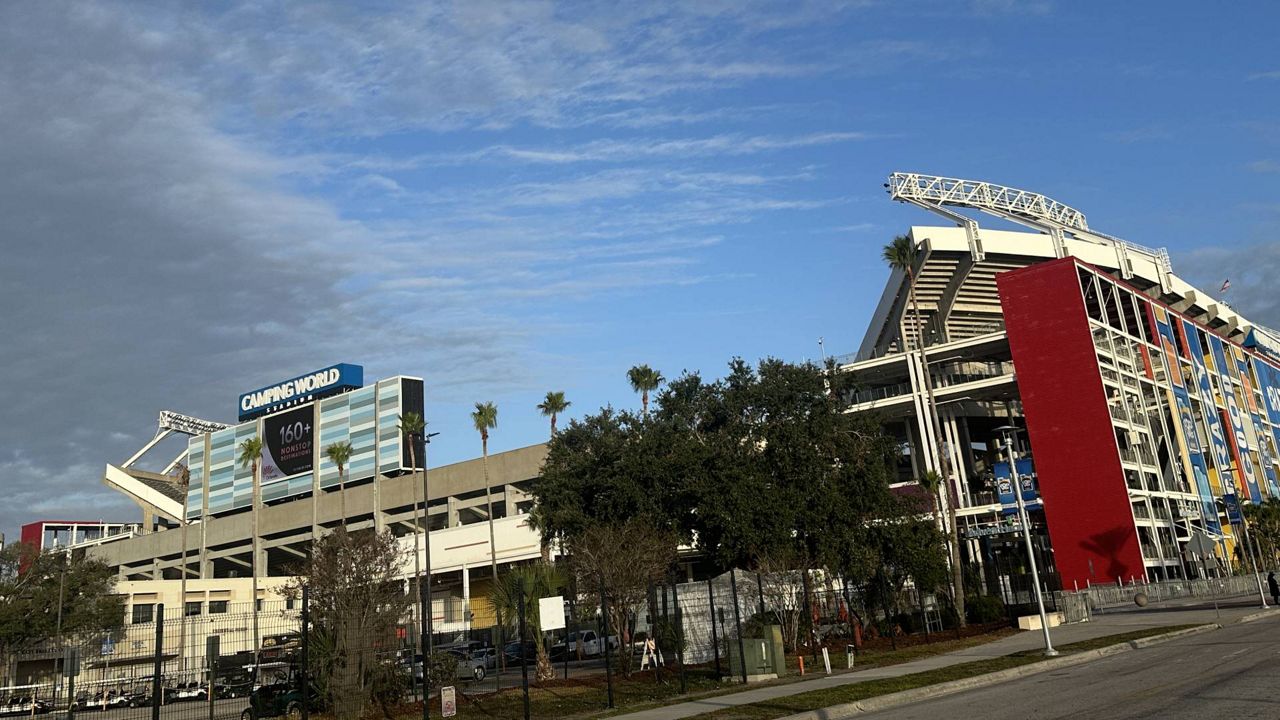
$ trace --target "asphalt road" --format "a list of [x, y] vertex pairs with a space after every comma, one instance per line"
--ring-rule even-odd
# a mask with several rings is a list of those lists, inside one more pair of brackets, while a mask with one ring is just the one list
[[1280, 718], [1280, 618], [1269, 618], [1113, 656], [1071, 668], [1031, 676], [1003, 684], [868, 715], [879, 720], [933, 720], [950, 717], [979, 717], [985, 720], [1006, 720], [1100, 718], [1115, 720], [1158, 717], [1164, 720], [1201, 720], [1208, 717], [1235, 720]]

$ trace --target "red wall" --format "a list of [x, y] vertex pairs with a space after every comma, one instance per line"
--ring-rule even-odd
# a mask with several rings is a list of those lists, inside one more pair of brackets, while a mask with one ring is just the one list
[[1074, 259], [1065, 258], [1000, 274], [996, 277], [1022, 403], [1056, 563], [1064, 588], [1097, 584], [1144, 577], [1144, 567], [1119, 456]]

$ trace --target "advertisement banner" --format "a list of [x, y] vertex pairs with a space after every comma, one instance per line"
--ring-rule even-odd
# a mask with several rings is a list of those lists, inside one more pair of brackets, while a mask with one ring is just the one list
[[1269, 432], [1263, 424], [1255, 394], [1248, 357], [1240, 347], [1232, 346], [1235, 357], [1237, 371], [1241, 380], [1247, 407], [1247, 413], [1245, 417], [1248, 422], [1246, 428], [1248, 447], [1258, 449], [1261, 478], [1257, 479], [1261, 483], [1265, 477], [1267, 493], [1272, 497], [1277, 497], [1277, 479], [1269, 449], [1270, 443], [1261, 441]]
[[1210, 342], [1216, 368], [1219, 374], [1223, 399], [1226, 408], [1225, 415], [1228, 428], [1228, 443], [1247, 490], [1248, 499], [1254, 502], [1261, 502], [1261, 495], [1254, 466], [1247, 451], [1248, 443], [1244, 428], [1243, 417], [1237, 401], [1225, 347], [1221, 338], [1211, 335]]
[[1223, 500], [1229, 523], [1233, 525], [1238, 525], [1243, 523], [1243, 519], [1240, 507], [1238, 496], [1232, 493], [1224, 494]]
[[267, 417], [263, 422], [263, 447], [261, 461], [261, 483], [264, 485], [313, 470], [314, 414], [315, 405], [311, 404], [297, 409]]
[[1264, 409], [1272, 426], [1272, 436], [1277, 448], [1280, 448], [1280, 369], [1260, 359], [1255, 358], [1252, 361], [1264, 400]]
[[[1039, 495], [1037, 481], [1032, 462], [1029, 458], [1018, 459], [1016, 467], [1022, 491], [1022, 498], [1028, 511], [1042, 508], [1042, 502]], [[1009, 462], [1001, 461], [994, 464], [993, 469], [1000, 502], [1004, 506], [1002, 513], [1009, 514], [1017, 512], [1017, 499], [1014, 494], [1012, 477]]]
[[1198, 339], [1198, 333], [1194, 325], [1183, 319], [1183, 328], [1189, 346], [1195, 380], [1202, 403], [1202, 415], [1210, 436], [1210, 445], [1215, 465], [1218, 471], [1222, 486], [1224, 492], [1235, 492], [1234, 484], [1225, 470], [1231, 465], [1231, 454], [1226, 441], [1226, 432], [1217, 412], [1214, 395], [1203, 350]]
[[1176, 340], [1169, 316], [1164, 308], [1156, 306], [1154, 310], [1157, 331], [1165, 358], [1176, 411], [1175, 432], [1183, 449], [1184, 464], [1189, 467], [1193, 476], [1195, 490], [1201, 499], [1202, 513], [1208, 529], [1219, 533], [1220, 526], [1212, 489], [1209, 481], [1208, 470], [1194, 419], [1191, 401], [1182, 375]]

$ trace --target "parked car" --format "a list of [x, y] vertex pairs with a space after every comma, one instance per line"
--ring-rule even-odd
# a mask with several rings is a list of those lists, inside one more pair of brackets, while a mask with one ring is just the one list
[[[301, 720], [304, 698], [298, 682], [287, 681], [275, 682], [259, 685], [249, 695], [249, 706], [241, 713], [241, 720], [258, 720], [262, 718], [287, 717], [291, 720]], [[315, 687], [309, 687], [306, 699], [309, 712], [316, 712], [323, 709], [319, 694]]]
[[471, 654], [472, 659], [482, 661], [486, 670], [494, 670], [497, 666], [497, 653], [495, 648], [491, 647], [482, 647], [472, 651]]
[[[593, 657], [604, 653], [604, 645], [601, 637], [594, 629], [570, 633], [567, 639], [567, 650], [571, 659], [578, 657], [580, 643], [582, 647], [581, 653], [583, 657]], [[552, 658], [563, 659], [566, 651], [566, 643], [564, 639], [551, 646], [550, 653]], [[613, 650], [619, 647], [618, 637], [615, 635], [608, 638], [609, 648]]]
[[[457, 670], [456, 675], [458, 679], [468, 682], [472, 681], [479, 682], [484, 680], [487, 675], [487, 670], [484, 658], [476, 658], [462, 650], [441, 650], [440, 652], [446, 653], [454, 658], [457, 664]], [[417, 684], [422, 684], [424, 680], [424, 671], [422, 655], [416, 655], [414, 663], [414, 679]]]
[[504, 645], [504, 656], [505, 662], [508, 666], [515, 665], [519, 665], [521, 661], [521, 647], [523, 644], [523, 658], [529, 662], [536, 662], [536, 644], [532, 641], [525, 641], [522, 643], [518, 641], [514, 641]]
[[37, 700], [30, 696], [13, 696], [0, 704], [0, 716], [14, 716], [49, 713], [51, 709], [51, 704], [43, 700]]
[[172, 700], [175, 702], [204, 700], [208, 700], [208, 690], [205, 685], [197, 681], [192, 681], [185, 683], [181, 683], [175, 686], [172, 690]]

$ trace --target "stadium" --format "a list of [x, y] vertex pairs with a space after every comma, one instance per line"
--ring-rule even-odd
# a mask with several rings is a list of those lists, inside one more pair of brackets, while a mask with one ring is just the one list
[[[1032, 521], [1040, 563], [1051, 589], [1203, 576], [1248, 563], [1238, 505], [1277, 496], [1277, 434], [1280, 430], [1280, 343], [1273, 332], [1256, 325], [1175, 274], [1166, 251], [1144, 247], [1090, 228], [1082, 212], [1039, 194], [984, 182], [895, 172], [886, 185], [891, 197], [947, 219], [944, 226], [912, 226], [908, 235], [916, 251], [911, 273], [897, 269], [890, 278], [856, 355], [839, 359], [841, 368], [859, 381], [851, 411], [879, 413], [904, 445], [901, 477], [905, 484], [931, 470], [943, 475], [970, 558], [980, 565], [988, 587], [1010, 591], [1024, 552], [1017, 545], [1018, 526], [1008, 519], [1013, 498], [1007, 457], [998, 452], [1003, 426], [1022, 427], [1019, 465], [1035, 476]], [[961, 210], [974, 211], [1028, 231], [989, 230]], [[1217, 546], [1213, 557], [1192, 557], [1187, 544], [1201, 535]], [[911, 307], [909, 287], [913, 278], [918, 314]]]
[[[1248, 567], [1250, 554], [1239, 515], [1240, 505], [1280, 496], [1277, 444], [1280, 420], [1280, 340], [1175, 274], [1168, 254], [1091, 229], [1082, 212], [1039, 194], [983, 182], [895, 172], [886, 186], [892, 199], [930, 211], [946, 223], [907, 229], [914, 256], [910, 265], [892, 271], [856, 354], [835, 359], [855, 383], [848, 411], [874, 414], [900, 442], [899, 487], [907, 488], [930, 471], [941, 476], [940, 491], [956, 508], [957, 533], [986, 590], [1016, 604], [1030, 598], [1018, 523], [1012, 517], [1014, 469], [1023, 481], [1036, 553], [1049, 590], [1217, 575]], [[391, 530], [405, 547], [405, 582], [427, 567], [425, 538], [430, 535], [432, 616], [437, 633], [456, 636], [492, 627], [488, 498], [492, 498], [495, 559], [500, 568], [542, 556], [542, 540], [526, 521], [533, 499], [527, 489], [539, 473], [547, 448], [539, 444], [489, 456], [468, 461], [422, 471], [430, 446], [407, 447], [397, 425], [400, 414], [424, 410], [423, 380], [403, 375], [367, 382], [358, 365], [336, 364], [240, 395], [235, 426], [162, 412], [155, 438], [123, 464], [106, 466], [102, 482], [138, 504], [142, 522], [75, 534], [84, 523], [49, 522], [31, 537], [69, 526], [73, 542], [55, 545], [100, 559], [116, 570], [133, 622], [146, 624], [158, 605], [187, 618], [225, 613], [228, 605], [285, 601], [280, 591], [316, 536], [340, 525]], [[241, 442], [262, 437], [261, 503], [253, 502], [253, 471], [236, 457]], [[186, 439], [180, 452], [156, 472], [141, 468], [160, 444], [173, 436]], [[322, 449], [335, 442], [351, 442], [352, 454], [342, 477]], [[1019, 429], [1013, 466], [1000, 444], [1011, 426]], [[999, 230], [978, 224], [982, 217], [996, 219]]]

